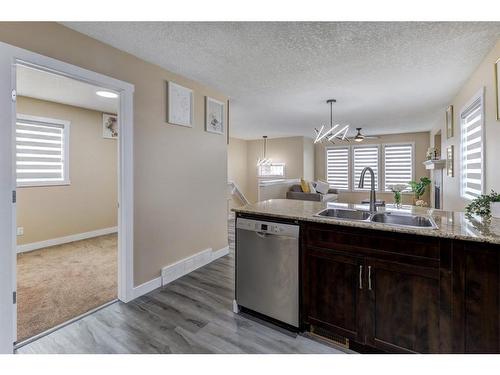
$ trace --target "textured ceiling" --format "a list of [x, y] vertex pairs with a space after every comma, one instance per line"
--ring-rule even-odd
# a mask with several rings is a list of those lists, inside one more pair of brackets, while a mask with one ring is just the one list
[[335, 118], [354, 127], [363, 127], [366, 134], [380, 134], [429, 130], [443, 115], [443, 109], [500, 37], [500, 23], [419, 23], [397, 22], [284, 23], [220, 22], [199, 23], [191, 22], [113, 22], [63, 23], [69, 27], [169, 70], [213, 87], [231, 97], [231, 134], [236, 137], [250, 139], [262, 136], [312, 135], [313, 128], [329, 120], [329, 110], [324, 100], [336, 97]]
[[60, 103], [99, 111], [113, 113], [117, 113], [119, 102], [119, 98], [114, 99], [101, 97], [96, 95], [96, 91], [103, 89], [101, 88], [69, 78], [26, 67], [22, 65], [18, 65], [16, 70], [17, 88], [18, 95]]

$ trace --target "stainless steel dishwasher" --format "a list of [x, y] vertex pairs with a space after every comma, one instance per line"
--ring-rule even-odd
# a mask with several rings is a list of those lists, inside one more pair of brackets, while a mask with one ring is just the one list
[[236, 224], [236, 301], [238, 305], [295, 327], [299, 327], [299, 269], [298, 265], [299, 249], [299, 226], [295, 225], [238, 218]]

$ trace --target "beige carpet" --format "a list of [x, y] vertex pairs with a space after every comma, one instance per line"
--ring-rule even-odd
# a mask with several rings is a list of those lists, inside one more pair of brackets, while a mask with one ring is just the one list
[[114, 299], [117, 297], [117, 234], [113, 234], [51, 247], [30, 252], [18, 254], [17, 263], [18, 320], [17, 337], [18, 342], [31, 337]]

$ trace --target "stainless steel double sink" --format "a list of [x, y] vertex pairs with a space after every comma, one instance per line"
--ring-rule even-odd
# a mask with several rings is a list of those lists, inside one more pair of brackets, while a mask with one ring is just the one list
[[359, 221], [384, 224], [394, 226], [417, 228], [437, 229], [438, 227], [435, 222], [431, 217], [401, 213], [389, 212], [371, 213], [367, 211], [351, 209], [337, 208], [326, 208], [315, 215], [315, 216], [346, 220], [351, 221]]

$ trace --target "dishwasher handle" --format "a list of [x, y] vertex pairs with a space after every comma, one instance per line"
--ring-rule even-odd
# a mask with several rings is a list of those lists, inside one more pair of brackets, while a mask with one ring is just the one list
[[263, 232], [257, 232], [259, 231], [255, 232], [257, 236], [262, 237], [260, 238], [265, 238], [271, 235], [271, 234]]

